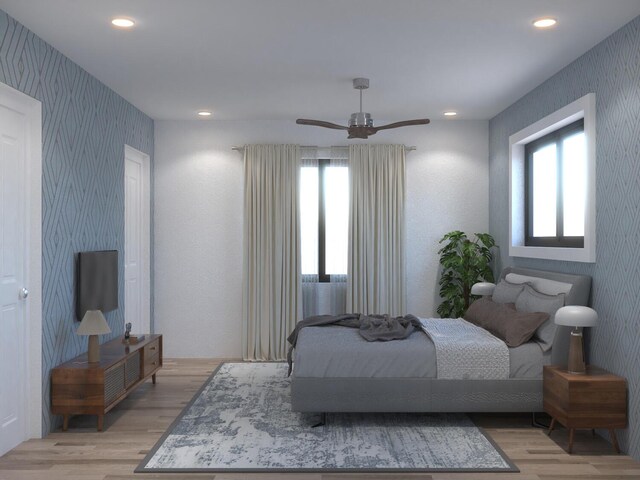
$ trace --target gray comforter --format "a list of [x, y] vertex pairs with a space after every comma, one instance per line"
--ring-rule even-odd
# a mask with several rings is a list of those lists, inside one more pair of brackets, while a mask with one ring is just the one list
[[412, 315], [408, 315], [403, 317], [391, 317], [388, 315], [378, 315], [346, 314], [337, 316], [328, 315], [324, 315], [309, 317], [299, 322], [287, 339], [290, 345], [287, 355], [287, 359], [289, 367], [288, 374], [290, 376], [292, 369], [292, 354], [293, 350], [296, 346], [299, 333], [302, 328], [314, 326], [336, 325], [354, 328], [358, 329], [361, 336], [368, 341], [384, 341], [397, 340], [406, 338], [417, 329], [422, 328], [418, 318]]

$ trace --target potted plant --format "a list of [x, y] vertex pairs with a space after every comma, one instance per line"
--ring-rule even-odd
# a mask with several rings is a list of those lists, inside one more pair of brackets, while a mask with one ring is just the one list
[[495, 241], [492, 236], [486, 233], [476, 233], [474, 239], [470, 240], [463, 231], [453, 231], [444, 235], [438, 243], [445, 245], [439, 250], [442, 273], [439, 283], [440, 287], [440, 295], [443, 301], [436, 310], [442, 318], [457, 318], [462, 316], [470, 304], [471, 296], [471, 287], [478, 282], [494, 282], [494, 277], [490, 265], [493, 257], [491, 249], [496, 246]]

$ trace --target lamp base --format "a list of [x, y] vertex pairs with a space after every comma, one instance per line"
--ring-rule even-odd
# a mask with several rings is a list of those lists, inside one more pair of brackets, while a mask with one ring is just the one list
[[88, 363], [96, 363], [100, 361], [100, 348], [98, 339], [98, 335], [89, 335], [88, 342]]
[[583, 337], [581, 330], [573, 330], [570, 335], [569, 356], [567, 371], [572, 374], [586, 374], [586, 366], [584, 358]]

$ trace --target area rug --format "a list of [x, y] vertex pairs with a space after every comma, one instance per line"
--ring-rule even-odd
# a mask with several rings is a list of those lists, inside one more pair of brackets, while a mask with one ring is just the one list
[[433, 471], [478, 472], [513, 472], [518, 470], [491, 440], [465, 414], [327, 414], [327, 425], [311, 428], [320, 416], [291, 412], [290, 379], [286, 377], [287, 365], [282, 363], [225, 363], [218, 368], [138, 467], [135, 472], [373, 472], [429, 472]]

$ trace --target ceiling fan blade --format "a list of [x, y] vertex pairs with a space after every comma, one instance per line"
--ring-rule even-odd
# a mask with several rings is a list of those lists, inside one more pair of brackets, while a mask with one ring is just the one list
[[397, 122], [385, 125], [374, 127], [375, 131], [390, 129], [407, 126], [420, 125], [425, 125], [430, 123], [430, 119], [418, 119], [414, 120], [409, 120]]
[[342, 130], [348, 130], [349, 127], [340, 125], [333, 123], [324, 121], [307, 119], [296, 119], [296, 123], [300, 125], [305, 125], [318, 126], [326, 128]]

